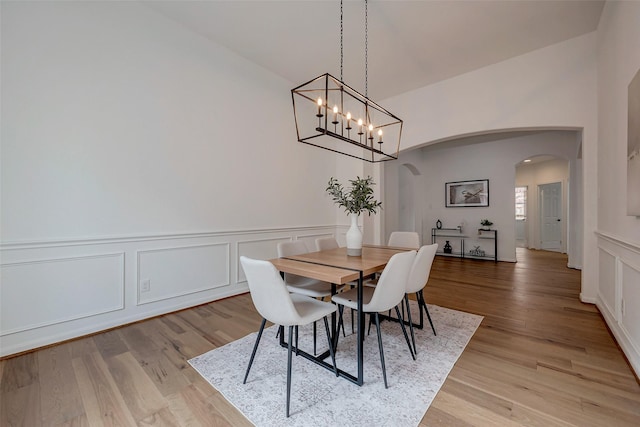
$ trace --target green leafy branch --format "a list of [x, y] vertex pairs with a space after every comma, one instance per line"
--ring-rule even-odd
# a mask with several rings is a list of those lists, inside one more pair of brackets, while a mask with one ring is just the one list
[[370, 176], [366, 178], [357, 177], [355, 180], [350, 180], [351, 188], [344, 188], [340, 182], [332, 176], [325, 191], [331, 195], [334, 202], [345, 209], [345, 212], [358, 215], [366, 210], [369, 215], [376, 213], [379, 208], [382, 209], [382, 202], [376, 201], [373, 196], [373, 190], [372, 186], [375, 184]]

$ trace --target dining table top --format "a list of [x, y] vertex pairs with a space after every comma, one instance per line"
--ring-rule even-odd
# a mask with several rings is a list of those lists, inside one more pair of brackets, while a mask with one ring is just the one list
[[[357, 281], [361, 285], [364, 278], [375, 273], [383, 270], [393, 255], [412, 250], [412, 248], [404, 248], [374, 245], [363, 245], [361, 256], [349, 256], [345, 247], [282, 257], [269, 260], [281, 273], [289, 273], [324, 281], [336, 285]], [[350, 373], [338, 368], [337, 371], [338, 375], [360, 386], [364, 384], [364, 352], [363, 348], [364, 332], [363, 287], [357, 286], [357, 362], [357, 373]], [[296, 354], [316, 363], [329, 370], [337, 369], [332, 365], [323, 360], [329, 355], [329, 351], [317, 356], [296, 348]], [[337, 336], [335, 312], [332, 316], [331, 336]], [[285, 346], [283, 329], [280, 330], [280, 346]]]
[[344, 247], [283, 257], [269, 260], [279, 271], [303, 276], [338, 284], [342, 284], [357, 280], [363, 276], [367, 276], [384, 269], [389, 260], [394, 254], [411, 250], [411, 248], [404, 248], [374, 245], [363, 245], [361, 256], [347, 256], [347, 251]]

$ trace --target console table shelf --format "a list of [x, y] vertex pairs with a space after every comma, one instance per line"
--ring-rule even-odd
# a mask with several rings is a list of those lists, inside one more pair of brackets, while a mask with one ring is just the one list
[[[476, 234], [463, 233], [461, 228], [432, 228], [431, 235], [432, 239], [432, 243], [439, 243], [439, 249], [436, 255], [485, 260], [492, 260], [497, 263], [497, 254], [498, 230], [490, 230], [478, 229]], [[444, 247], [443, 241], [448, 241], [454, 245], [450, 253], [445, 253], [443, 249]], [[465, 247], [473, 247], [474, 249], [465, 249]], [[474, 253], [475, 248], [479, 251]]]

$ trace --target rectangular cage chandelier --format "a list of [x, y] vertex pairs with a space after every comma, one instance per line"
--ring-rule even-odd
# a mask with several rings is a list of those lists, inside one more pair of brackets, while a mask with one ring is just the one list
[[327, 72], [291, 90], [297, 136], [297, 141], [373, 163], [397, 159], [399, 152], [403, 121], [368, 98], [367, 84], [368, 76], [368, 2], [365, 0], [365, 96], [343, 82], [343, 0], [340, 4], [340, 81]]
[[328, 73], [326, 73], [291, 90], [298, 141], [345, 155], [374, 163], [397, 159], [400, 145], [403, 122], [396, 116]]

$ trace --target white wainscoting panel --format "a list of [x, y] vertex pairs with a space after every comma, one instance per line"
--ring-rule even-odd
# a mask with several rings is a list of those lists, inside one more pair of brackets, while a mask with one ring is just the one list
[[246, 282], [246, 277], [239, 261], [240, 256], [246, 256], [250, 258], [263, 260], [277, 258], [277, 244], [281, 242], [286, 242], [294, 240], [289, 237], [278, 237], [274, 238], [249, 240], [245, 240], [238, 242], [238, 247], [237, 251], [238, 257], [237, 264], [237, 272], [236, 276], [238, 282]]
[[0, 272], [0, 357], [7, 356], [149, 318], [240, 294], [249, 291], [238, 261], [241, 254], [260, 259], [277, 258], [277, 242], [306, 239], [313, 243], [315, 237], [336, 233], [335, 226], [321, 225], [269, 229], [247, 229], [139, 236], [91, 237], [79, 239], [0, 243], [1, 264]]
[[616, 313], [616, 303], [617, 301], [616, 290], [618, 290], [618, 285], [616, 281], [616, 258], [612, 253], [605, 249], [600, 248], [599, 265], [599, 281], [600, 287], [599, 291], [601, 299], [607, 305], [607, 310], [614, 314]]
[[145, 304], [230, 285], [229, 272], [229, 244], [225, 243], [138, 251], [138, 304]]
[[303, 240], [308, 248], [309, 252], [313, 252], [317, 250], [315, 242], [317, 238], [332, 237], [333, 237], [333, 234], [320, 233], [322, 234], [302, 235], [298, 236], [297, 240]]
[[596, 303], [606, 322], [627, 358], [636, 375], [640, 375], [640, 245], [620, 237], [597, 231], [599, 252], [599, 291]]
[[631, 343], [635, 348], [636, 353], [640, 355], [640, 310], [638, 310], [638, 301], [640, 301], [640, 266], [627, 263], [621, 261], [622, 266], [621, 270], [622, 281], [621, 300], [624, 301], [624, 309], [621, 315], [621, 323], [623, 328], [628, 336]]
[[3, 264], [1, 271], [0, 304], [0, 322], [2, 326], [0, 337], [25, 331], [123, 309], [124, 305], [124, 253], [115, 253], [56, 259], [43, 259]]

